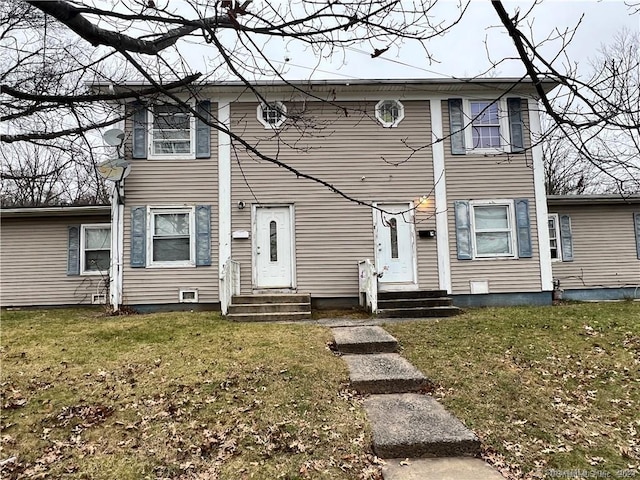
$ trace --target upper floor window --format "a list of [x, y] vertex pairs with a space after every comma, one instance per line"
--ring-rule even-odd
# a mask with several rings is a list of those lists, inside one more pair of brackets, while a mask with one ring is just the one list
[[194, 119], [187, 108], [180, 105], [161, 104], [163, 105], [154, 105], [152, 109], [152, 126], [150, 133], [151, 156], [160, 157], [193, 156], [194, 152]]
[[497, 103], [488, 101], [470, 101], [471, 128], [472, 142], [472, 148], [477, 149], [497, 149], [501, 147], [501, 130], [499, 110]]
[[525, 131], [523, 115], [526, 109], [521, 98], [512, 98], [488, 99], [472, 99], [452, 98], [448, 100], [451, 153], [455, 155], [463, 155], [471, 153], [489, 154], [512, 153], [520, 153], [525, 151]]
[[286, 106], [281, 102], [274, 102], [267, 104], [261, 103], [257, 109], [257, 118], [266, 128], [275, 129], [280, 127], [286, 121]]
[[111, 231], [109, 224], [87, 224], [81, 226], [80, 249], [80, 262], [81, 274], [85, 275], [96, 274], [105, 274], [109, 271], [110, 265]]
[[402, 103], [396, 100], [382, 100], [377, 103], [375, 110], [377, 120], [385, 127], [395, 127], [404, 119], [404, 108]]

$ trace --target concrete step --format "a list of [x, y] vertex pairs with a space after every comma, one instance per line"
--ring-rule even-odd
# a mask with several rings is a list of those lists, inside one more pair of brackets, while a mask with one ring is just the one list
[[380, 309], [378, 312], [378, 317], [385, 318], [424, 318], [447, 317], [458, 315], [463, 311], [459, 308], [454, 306], [438, 306], [436, 307], [397, 308], [390, 308]]
[[262, 304], [254, 303], [249, 303], [245, 304], [233, 304], [229, 306], [229, 314], [254, 313], [292, 312], [306, 312], [310, 311], [310, 305], [307, 303], [266, 303]]
[[381, 300], [378, 301], [378, 306], [380, 309], [395, 308], [408, 308], [423, 307], [446, 306], [451, 306], [453, 301], [451, 297], [440, 297], [436, 298], [417, 298], [403, 299]]
[[259, 304], [278, 303], [311, 303], [310, 294], [301, 293], [297, 294], [267, 294], [245, 295], [232, 296], [232, 304], [246, 304], [255, 303]]
[[387, 460], [382, 468], [382, 473], [384, 480], [505, 480], [501, 474], [481, 459], [464, 457], [450, 457], [446, 458], [403, 458]]
[[361, 354], [384, 353], [393, 353], [397, 351], [398, 347], [398, 343], [396, 339], [382, 328], [378, 326], [358, 326], [356, 327], [345, 327], [333, 328], [334, 344], [336, 350], [343, 354]]
[[402, 291], [382, 292], [378, 292], [378, 300], [404, 299], [419, 298], [434, 298], [445, 297], [449, 294], [444, 290], [414, 290], [412, 291]]
[[373, 433], [373, 448], [376, 455], [383, 458], [440, 457], [476, 456], [480, 450], [480, 443], [477, 437], [435, 400], [431, 396], [406, 393], [401, 394], [373, 395], [363, 402]]
[[229, 320], [239, 322], [257, 322], [280, 321], [292, 321], [292, 322], [311, 319], [311, 311], [307, 312], [281, 312], [259, 313], [249, 313], [229, 314], [225, 317]]
[[384, 353], [380, 354], [358, 355], [346, 355], [342, 357], [347, 364], [350, 374], [350, 383], [351, 387], [361, 393], [379, 394], [384, 393], [400, 393], [418, 391], [428, 385], [428, 380], [418, 369], [401, 356], [395, 353]]

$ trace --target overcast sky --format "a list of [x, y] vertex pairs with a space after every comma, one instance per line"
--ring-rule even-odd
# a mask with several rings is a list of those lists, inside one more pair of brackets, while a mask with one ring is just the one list
[[[439, 63], [428, 63], [423, 49], [415, 44], [407, 43], [399, 49], [391, 49], [383, 55], [375, 59], [370, 58], [371, 49], [366, 47], [346, 50], [345, 55], [334, 55], [332, 59], [320, 61], [309, 51], [295, 50], [281, 42], [271, 42], [266, 51], [269, 58], [284, 67], [288, 79], [338, 79], [361, 78], [371, 79], [404, 78], [471, 77], [486, 71], [492, 65], [487, 56], [489, 51], [493, 61], [516, 55], [515, 49], [488, 0], [474, 0], [471, 4], [461, 23], [443, 37], [430, 41], [427, 47]], [[631, 15], [631, 10], [620, 0], [599, 1], [543, 0], [541, 4], [536, 6], [531, 17], [534, 39], [540, 41], [557, 30], [562, 31], [576, 27], [583, 16], [575, 37], [567, 51], [572, 62], [578, 62], [585, 73], [588, 72], [588, 59], [594, 56], [602, 43], [607, 43], [616, 32], [625, 27], [633, 31], [640, 31], [640, 14]], [[498, 66], [492, 74], [500, 76], [520, 76], [524, 71], [520, 61], [509, 61]], [[451, 18], [455, 16], [457, 2], [450, 0], [440, 0], [439, 11]], [[515, 7], [520, 7], [523, 12], [528, 10], [533, 1], [521, 2], [504, 2], [508, 12], [515, 12]], [[548, 46], [548, 52], [555, 54], [561, 45], [558, 41]]]

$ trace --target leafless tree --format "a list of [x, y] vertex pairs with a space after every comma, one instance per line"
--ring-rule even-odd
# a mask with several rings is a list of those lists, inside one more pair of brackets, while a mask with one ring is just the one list
[[[44, 143], [63, 137], [84, 143], [88, 149], [92, 148], [91, 131], [116, 124], [122, 120], [122, 110], [110, 108], [114, 103], [162, 95], [190, 110], [193, 115], [222, 131], [227, 129], [214, 117], [207, 119], [175, 95], [178, 88], [190, 88], [195, 96], [200, 83], [222, 80], [240, 80], [259, 100], [264, 100], [254, 84], [257, 78], [283, 78], [279, 67], [264, 52], [264, 45], [280, 40], [305, 44], [310, 54], [320, 58], [344, 53], [346, 48], [367, 46], [373, 58], [398, 49], [405, 42], [417, 42], [424, 47], [425, 59], [431, 59], [428, 40], [452, 30], [466, 11], [468, 0], [460, 0], [456, 16], [448, 19], [435, 16], [437, 0], [406, 2], [396, 0], [344, 1], [254, 2], [228, 1], [208, 2], [186, 1], [183, 10], [175, 10], [167, 0], [138, 0], [119, 4], [116, 10], [101, 8], [99, 3], [78, 1], [13, 1], [2, 3], [0, 23], [0, 76], [2, 120], [10, 124], [2, 138], [5, 143], [27, 142]], [[501, 1], [493, 0], [499, 23], [510, 35], [528, 78], [537, 87], [542, 108], [568, 138], [574, 138], [580, 153], [603, 172], [611, 173], [601, 157], [593, 156], [582, 133], [614, 129], [631, 133], [638, 130], [637, 105], [633, 97], [623, 102], [611, 94], [618, 86], [618, 64], [596, 84], [580, 79], [574, 67], [560, 68], [558, 62], [572, 38], [573, 31], [558, 32], [555, 38], [536, 39], [528, 28], [535, 11], [535, 4], [529, 11], [508, 13]], [[246, 149], [255, 157], [275, 164], [297, 175], [321, 183], [349, 200], [360, 201], [319, 178], [297, 170], [262, 150], [232, 130], [229, 134], [236, 148]], [[207, 58], [206, 75], [196, 69], [184, 54], [195, 43]], [[146, 87], [93, 90], [86, 83], [124, 85], [124, 80], [145, 82]], [[542, 78], [551, 78], [560, 84], [559, 96], [551, 98], [541, 85]], [[560, 44], [556, 55], [544, 56], [541, 46], [553, 41]], [[300, 124], [301, 132], [309, 132], [309, 124], [301, 115], [291, 119]], [[313, 91], [300, 92], [313, 98]]]
[[[640, 33], [623, 29], [612, 39], [611, 43], [602, 46], [591, 66], [593, 71], [588, 82], [593, 92], [598, 92], [598, 98], [594, 98], [594, 103], [600, 102], [599, 108], [604, 112], [608, 108], [613, 121], [582, 128], [560, 125], [547, 120], [543, 145], [547, 190], [548, 194], [594, 193], [618, 193], [626, 195], [640, 192], [640, 131], [632, 126], [640, 124]], [[559, 99], [557, 109], [579, 109], [563, 100]]]

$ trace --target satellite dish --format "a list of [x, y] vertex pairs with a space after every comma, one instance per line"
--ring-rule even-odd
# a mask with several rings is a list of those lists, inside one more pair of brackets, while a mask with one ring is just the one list
[[108, 145], [117, 147], [123, 144], [124, 138], [124, 134], [123, 130], [117, 128], [109, 130], [103, 134], [103, 139]]
[[131, 168], [130, 163], [121, 158], [117, 158], [108, 160], [96, 166], [98, 172], [104, 179], [116, 182], [117, 181], [121, 181], [129, 175]]

